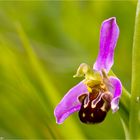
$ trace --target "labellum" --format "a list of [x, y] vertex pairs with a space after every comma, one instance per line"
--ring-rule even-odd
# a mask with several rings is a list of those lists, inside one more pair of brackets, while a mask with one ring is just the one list
[[108, 111], [110, 110], [111, 106], [112, 94], [108, 91], [107, 90], [107, 89], [103, 83], [96, 85], [92, 87], [91, 88], [90, 86], [91, 90], [92, 91], [87, 94], [83, 94], [78, 98], [81, 103], [82, 104], [79, 112], [79, 116], [80, 120], [84, 123], [91, 124], [99, 123], [103, 121], [105, 118]]

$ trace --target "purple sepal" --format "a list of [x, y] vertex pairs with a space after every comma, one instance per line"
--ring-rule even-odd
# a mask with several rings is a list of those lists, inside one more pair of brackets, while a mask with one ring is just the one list
[[110, 89], [111, 91], [112, 94], [113, 92], [113, 98], [111, 102], [111, 108], [113, 112], [116, 112], [119, 108], [119, 100], [121, 96], [122, 90], [122, 86], [121, 82], [118, 78], [111, 76], [110, 75], [109, 79], [111, 83], [111, 85], [114, 87]]
[[81, 104], [78, 100], [78, 96], [82, 94], [87, 92], [87, 88], [83, 83], [83, 81], [81, 82], [69, 90], [67, 93], [56, 107], [54, 111], [54, 114], [56, 118], [56, 122], [59, 124], [63, 123], [64, 120], [70, 115], [75, 112], [80, 110]]
[[115, 17], [111, 17], [113, 18], [110, 18], [104, 21], [101, 26], [100, 37], [100, 48], [98, 56], [96, 61], [93, 67], [93, 69], [97, 71], [102, 71], [100, 70], [105, 69], [108, 73], [111, 68], [114, 62], [114, 51], [118, 38], [119, 34], [119, 30], [118, 26], [116, 22], [116, 18]]

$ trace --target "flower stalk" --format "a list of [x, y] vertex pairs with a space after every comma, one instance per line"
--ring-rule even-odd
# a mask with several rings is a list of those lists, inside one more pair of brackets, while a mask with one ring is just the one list
[[132, 82], [131, 95], [130, 112], [130, 117], [129, 121], [130, 129], [130, 138], [135, 139], [140, 139], [140, 99], [139, 101], [140, 95], [140, 0], [138, 0], [137, 8], [136, 13], [135, 24], [135, 28], [133, 44], [132, 61]]
[[[130, 138], [129, 133], [129, 118], [130, 104], [131, 95], [123, 86], [122, 88], [122, 95], [120, 101], [120, 105], [118, 106], [120, 106], [119, 110], [119, 114], [121, 118], [120, 117], [124, 130], [126, 140], [127, 138], [128, 140]], [[109, 73], [110, 75], [115, 76], [117, 76], [113, 73], [112, 69]]]

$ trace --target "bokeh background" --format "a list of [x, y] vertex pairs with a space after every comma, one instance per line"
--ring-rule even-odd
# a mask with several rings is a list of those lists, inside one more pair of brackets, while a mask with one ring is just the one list
[[90, 1], [6, 1], [0, 1], [0, 138], [20, 138], [51, 139], [116, 139], [124, 139], [124, 132], [118, 112], [114, 114], [110, 111], [105, 120], [102, 124], [94, 125], [86, 125], [81, 123], [76, 113], [68, 118], [62, 125], [57, 125], [53, 113], [55, 107], [68, 90], [69, 89], [81, 80], [81, 78], [74, 78], [72, 77], [75, 73], [80, 63], [84, 62], [89, 64], [92, 66], [97, 56], [99, 44], [99, 32], [102, 21], [110, 17], [115, 16], [120, 29], [120, 35], [115, 52], [115, 62], [113, 68], [114, 73], [120, 78], [124, 86], [130, 91], [131, 75], [131, 57], [133, 40], [134, 24], [136, 5], [136, 1], [105, 1], [101, 0], [97, 1]]

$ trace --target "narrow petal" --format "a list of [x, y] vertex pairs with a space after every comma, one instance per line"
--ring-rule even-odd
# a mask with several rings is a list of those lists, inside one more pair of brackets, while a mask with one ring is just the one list
[[54, 114], [56, 118], [56, 122], [59, 124], [63, 123], [64, 120], [70, 115], [76, 111], [79, 111], [80, 110], [81, 104], [78, 99], [78, 96], [87, 92], [87, 88], [86, 87], [83, 83], [83, 81], [81, 82], [68, 91], [67, 93], [60, 102], [57, 106], [54, 111]]
[[105, 69], [107, 73], [108, 72], [111, 68], [114, 62], [114, 51], [118, 38], [119, 34], [119, 30], [118, 26], [116, 22], [116, 18], [115, 17], [111, 17], [113, 18], [110, 18], [104, 21], [101, 26], [100, 37], [100, 48], [98, 56], [93, 68], [94, 70], [101, 71], [101, 69]]
[[111, 93], [113, 93], [113, 98], [111, 102], [111, 108], [113, 112], [116, 112], [119, 108], [119, 100], [121, 96], [122, 90], [122, 86], [121, 82], [118, 78], [110, 76], [109, 79], [113, 87], [110, 89]]

